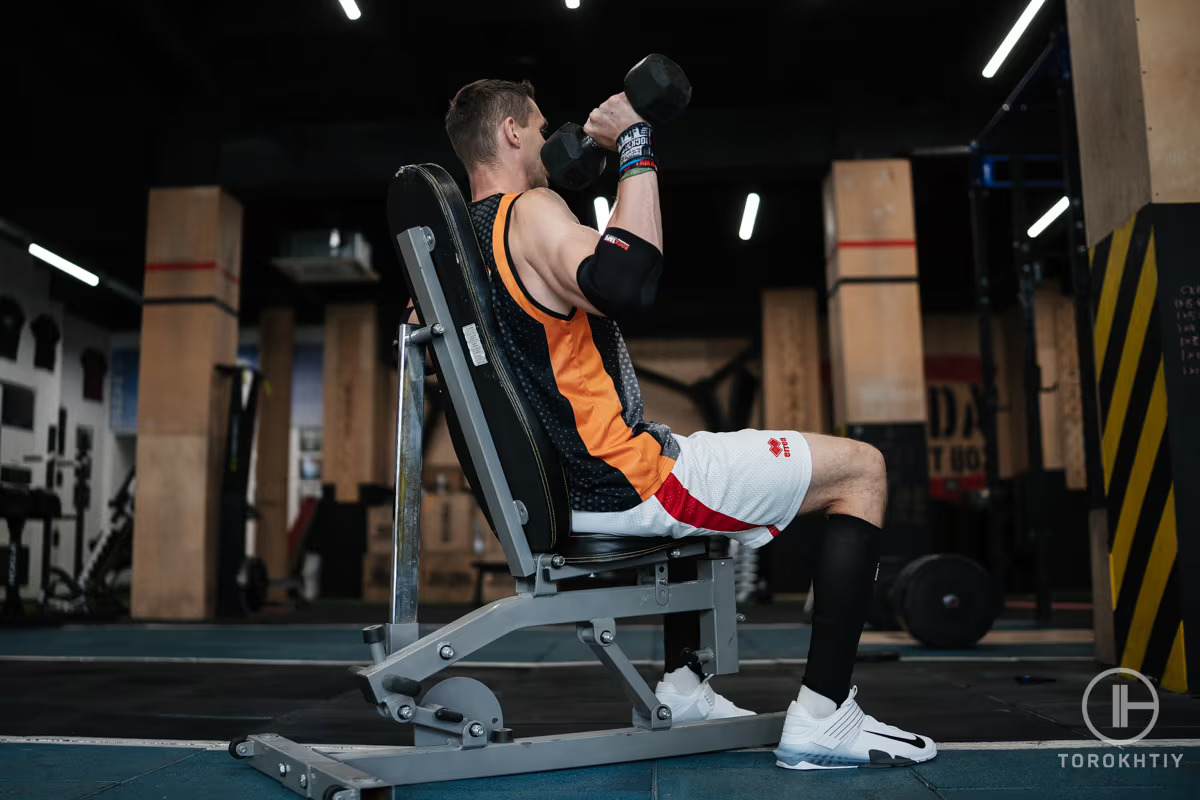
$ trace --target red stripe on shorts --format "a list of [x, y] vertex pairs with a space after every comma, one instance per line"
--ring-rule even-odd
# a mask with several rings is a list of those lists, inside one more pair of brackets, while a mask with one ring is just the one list
[[676, 520], [695, 527], [723, 533], [740, 532], [763, 526], [759, 524], [743, 522], [711, 509], [690, 494], [674, 474], [671, 474], [655, 495], [668, 513]]

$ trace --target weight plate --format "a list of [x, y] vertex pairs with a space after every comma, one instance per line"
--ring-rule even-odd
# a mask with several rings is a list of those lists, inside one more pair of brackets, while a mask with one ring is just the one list
[[992, 627], [996, 614], [996, 605], [991, 576], [981, 565], [969, 558], [955, 554], [933, 554], [917, 558], [907, 564], [897, 578], [893, 593], [896, 611], [903, 625], [914, 638], [930, 647], [940, 649], [960, 649], [974, 646]]

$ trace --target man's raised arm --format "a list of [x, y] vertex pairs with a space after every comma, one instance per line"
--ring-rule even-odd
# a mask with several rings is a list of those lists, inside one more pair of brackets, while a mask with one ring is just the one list
[[653, 306], [662, 269], [662, 228], [656, 168], [654, 163], [650, 128], [634, 111], [623, 93], [612, 97], [593, 112], [583, 130], [601, 146], [617, 151], [621, 160], [621, 175], [615, 209], [606, 229], [600, 234], [580, 224], [560, 197], [550, 190], [539, 189], [528, 192], [516, 208], [522, 253], [548, 290], [567, 305], [618, 319], [648, 312]]

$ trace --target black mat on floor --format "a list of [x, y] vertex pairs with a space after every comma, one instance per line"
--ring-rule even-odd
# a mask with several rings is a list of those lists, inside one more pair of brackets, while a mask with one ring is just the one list
[[[303, 608], [272, 607], [244, 619], [228, 621], [258, 624], [369, 624], [386, 620], [389, 608], [381, 604], [327, 602], [323, 601]], [[797, 624], [802, 620], [803, 604], [798, 602], [778, 602], [771, 604], [742, 606], [738, 608], [747, 618], [747, 622], [754, 624]], [[420, 605], [417, 618], [424, 623], [450, 623], [475, 609], [474, 605]], [[1045, 627], [1070, 628], [1089, 628], [1093, 625], [1091, 609], [1054, 609], [1051, 622]], [[1009, 607], [1001, 614], [1001, 619], [1033, 622], [1037, 618], [1033, 608]], [[661, 616], [650, 616], [637, 618], [637, 624], [661, 624]]]
[[[384, 721], [362, 699], [347, 670], [329, 667], [123, 663], [0, 662], [0, 735], [65, 736], [222, 740], [253, 732], [273, 732], [312, 743], [410, 744], [411, 728]], [[1079, 703], [1088, 682], [1100, 669], [1082, 662], [971, 663], [967, 662], [909, 663], [860, 664], [854, 673], [863, 710], [884, 721], [946, 742], [1089, 739]], [[508, 725], [521, 737], [629, 725], [629, 707], [614, 681], [600, 667], [530, 668], [450, 669], [440, 676], [464, 675], [482, 680], [500, 697]], [[798, 690], [804, 667], [761, 667], [714, 679], [717, 690], [744, 707], [756, 711], [783, 711]], [[1151, 738], [1193, 738], [1200, 729], [1200, 700], [1162, 693], [1162, 711]], [[1055, 680], [1045, 683], [1019, 684], [1013, 677], [1028, 674]], [[652, 686], [658, 676], [650, 668], [640, 670]]]
[[[303, 607], [283, 606], [268, 606], [259, 612], [240, 618], [196, 621], [196, 625], [211, 625], [215, 623], [285, 625], [367, 625], [386, 621], [389, 613], [388, 605], [349, 601], [320, 601]], [[799, 624], [803, 617], [803, 603], [788, 600], [767, 604], [753, 604], [738, 607], [750, 624]], [[124, 616], [102, 619], [56, 615], [39, 616], [31, 612], [24, 619], [0, 621], [0, 630], [9, 625], [16, 627], [57, 627], [66, 624], [91, 624], [139, 625], [157, 620], [139, 620], [135, 622]], [[475, 609], [475, 605], [423, 605], [419, 607], [418, 618], [422, 623], [445, 624], [455, 621]], [[1089, 628], [1093, 625], [1091, 609], [1069, 608], [1056, 608], [1050, 622], [1036, 627], [1065, 628]], [[1006, 608], [999, 619], [1011, 622], [1036, 623], [1036, 614], [1033, 608], [1017, 605]], [[637, 625], [661, 625], [662, 616], [638, 617]], [[173, 625], [189, 625], [177, 620], [160, 620]]]

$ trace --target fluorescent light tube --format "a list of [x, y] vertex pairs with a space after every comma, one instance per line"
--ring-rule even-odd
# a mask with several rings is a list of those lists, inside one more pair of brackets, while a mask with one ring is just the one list
[[739, 233], [740, 239], [747, 241], [751, 238], [760, 202], [760, 196], [756, 193], [749, 193], [747, 196]]
[[1030, 227], [1027, 232], [1028, 236], [1032, 238], [1036, 237], [1040, 234], [1069, 207], [1069, 197], [1063, 196]]
[[76, 265], [36, 244], [31, 243], [28, 248], [29, 253], [56, 268], [66, 273], [90, 286], [96, 287], [99, 282], [98, 276]]
[[984, 68], [982, 73], [985, 78], [992, 78], [1026, 29], [1040, 8], [1044, 4], [1044, 0], [1032, 0], [1020, 16], [991, 59]]
[[598, 196], [594, 200], [594, 206], [597, 230], [602, 231], [607, 227], [611, 214], [609, 205], [605, 197]]

